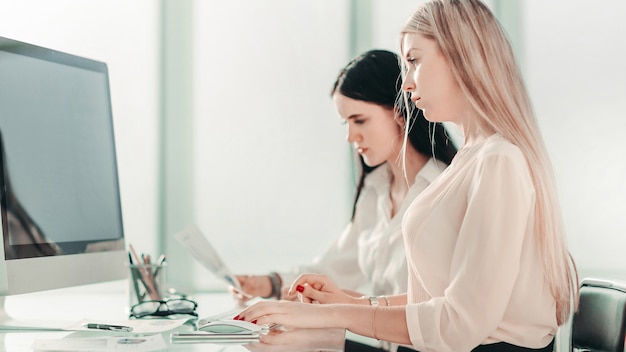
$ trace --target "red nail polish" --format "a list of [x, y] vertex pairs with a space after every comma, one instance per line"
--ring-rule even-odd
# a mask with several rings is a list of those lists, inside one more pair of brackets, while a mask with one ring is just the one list
[[297, 285], [296, 287], [296, 291], [300, 292], [301, 294], [304, 290], [304, 287], [300, 285]]
[[251, 322], [254, 324], [258, 323], [257, 322], [257, 320], [256, 319]]
[[239, 315], [238, 315], [234, 317], [233, 320], [238, 320], [239, 319]]

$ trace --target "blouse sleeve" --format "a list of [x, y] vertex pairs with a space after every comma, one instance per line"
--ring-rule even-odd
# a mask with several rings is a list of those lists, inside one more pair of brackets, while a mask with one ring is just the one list
[[449, 277], [450, 281], [442, 297], [436, 297], [425, 302], [408, 305], [406, 313], [412, 342], [418, 350], [459, 351], [470, 350], [485, 340], [498, 326], [504, 315], [518, 275], [525, 237], [532, 231], [532, 210], [534, 206], [534, 190], [525, 159], [516, 147], [503, 152], [488, 154], [479, 162], [473, 174], [466, 197], [459, 195], [454, 201], [467, 202], [457, 239], [453, 245]]

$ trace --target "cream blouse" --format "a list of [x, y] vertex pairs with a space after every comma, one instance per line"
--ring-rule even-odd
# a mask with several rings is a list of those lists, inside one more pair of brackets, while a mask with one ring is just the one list
[[297, 267], [287, 272], [280, 272], [285, 285], [290, 285], [300, 273], [318, 273], [328, 275], [340, 288], [351, 289], [368, 295], [397, 294], [406, 292], [407, 277], [406, 260], [401, 228], [403, 215], [410, 204], [441, 172], [447, 165], [431, 158], [420, 170], [395, 216], [391, 219], [391, 201], [389, 195], [391, 175], [390, 167], [386, 164], [380, 166], [367, 176], [362, 192], [356, 206], [355, 218], [321, 256], [317, 257], [311, 265]]
[[552, 340], [557, 328], [554, 301], [545, 278], [536, 242], [537, 234], [533, 232], [535, 193], [526, 159], [519, 149], [497, 133], [472, 146], [462, 148], [451, 164], [433, 184], [419, 196], [407, 211], [403, 223], [403, 229], [407, 253], [409, 277], [406, 316], [411, 342], [418, 351], [469, 351], [478, 345], [501, 341], [530, 348], [542, 348]]

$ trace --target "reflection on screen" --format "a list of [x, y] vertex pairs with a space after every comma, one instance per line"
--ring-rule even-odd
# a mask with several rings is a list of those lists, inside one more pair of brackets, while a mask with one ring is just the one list
[[99, 250], [118, 249], [123, 245], [123, 237], [112, 122], [108, 91], [107, 72], [76, 67], [0, 50], [0, 127], [3, 171], [2, 209], [5, 256], [9, 259], [49, 255], [81, 253], [95, 248]]

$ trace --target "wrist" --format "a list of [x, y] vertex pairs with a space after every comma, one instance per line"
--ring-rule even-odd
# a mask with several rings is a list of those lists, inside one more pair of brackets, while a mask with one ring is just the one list
[[355, 298], [357, 302], [355, 303], [362, 305], [370, 306], [371, 304], [369, 297], [364, 295], [363, 296], [357, 297]]
[[263, 276], [258, 276], [258, 296], [262, 297], [263, 298], [271, 298], [272, 290], [272, 286], [271, 279], [269, 275], [261, 275]]
[[382, 304], [388, 307], [391, 306], [391, 303], [388, 296], [387, 295], [383, 295], [378, 297], [380, 298], [378, 299], [383, 299], [381, 300], [385, 303]]
[[269, 278], [270, 286], [271, 288], [269, 296], [265, 297], [266, 298], [274, 298], [278, 300], [280, 300], [282, 295], [282, 279], [279, 274], [275, 272], [271, 272], [267, 277]]
[[359, 301], [360, 304], [369, 305], [373, 307], [380, 306], [391, 306], [389, 298], [385, 295], [381, 295], [379, 296], [363, 296], [358, 298], [360, 302]]

